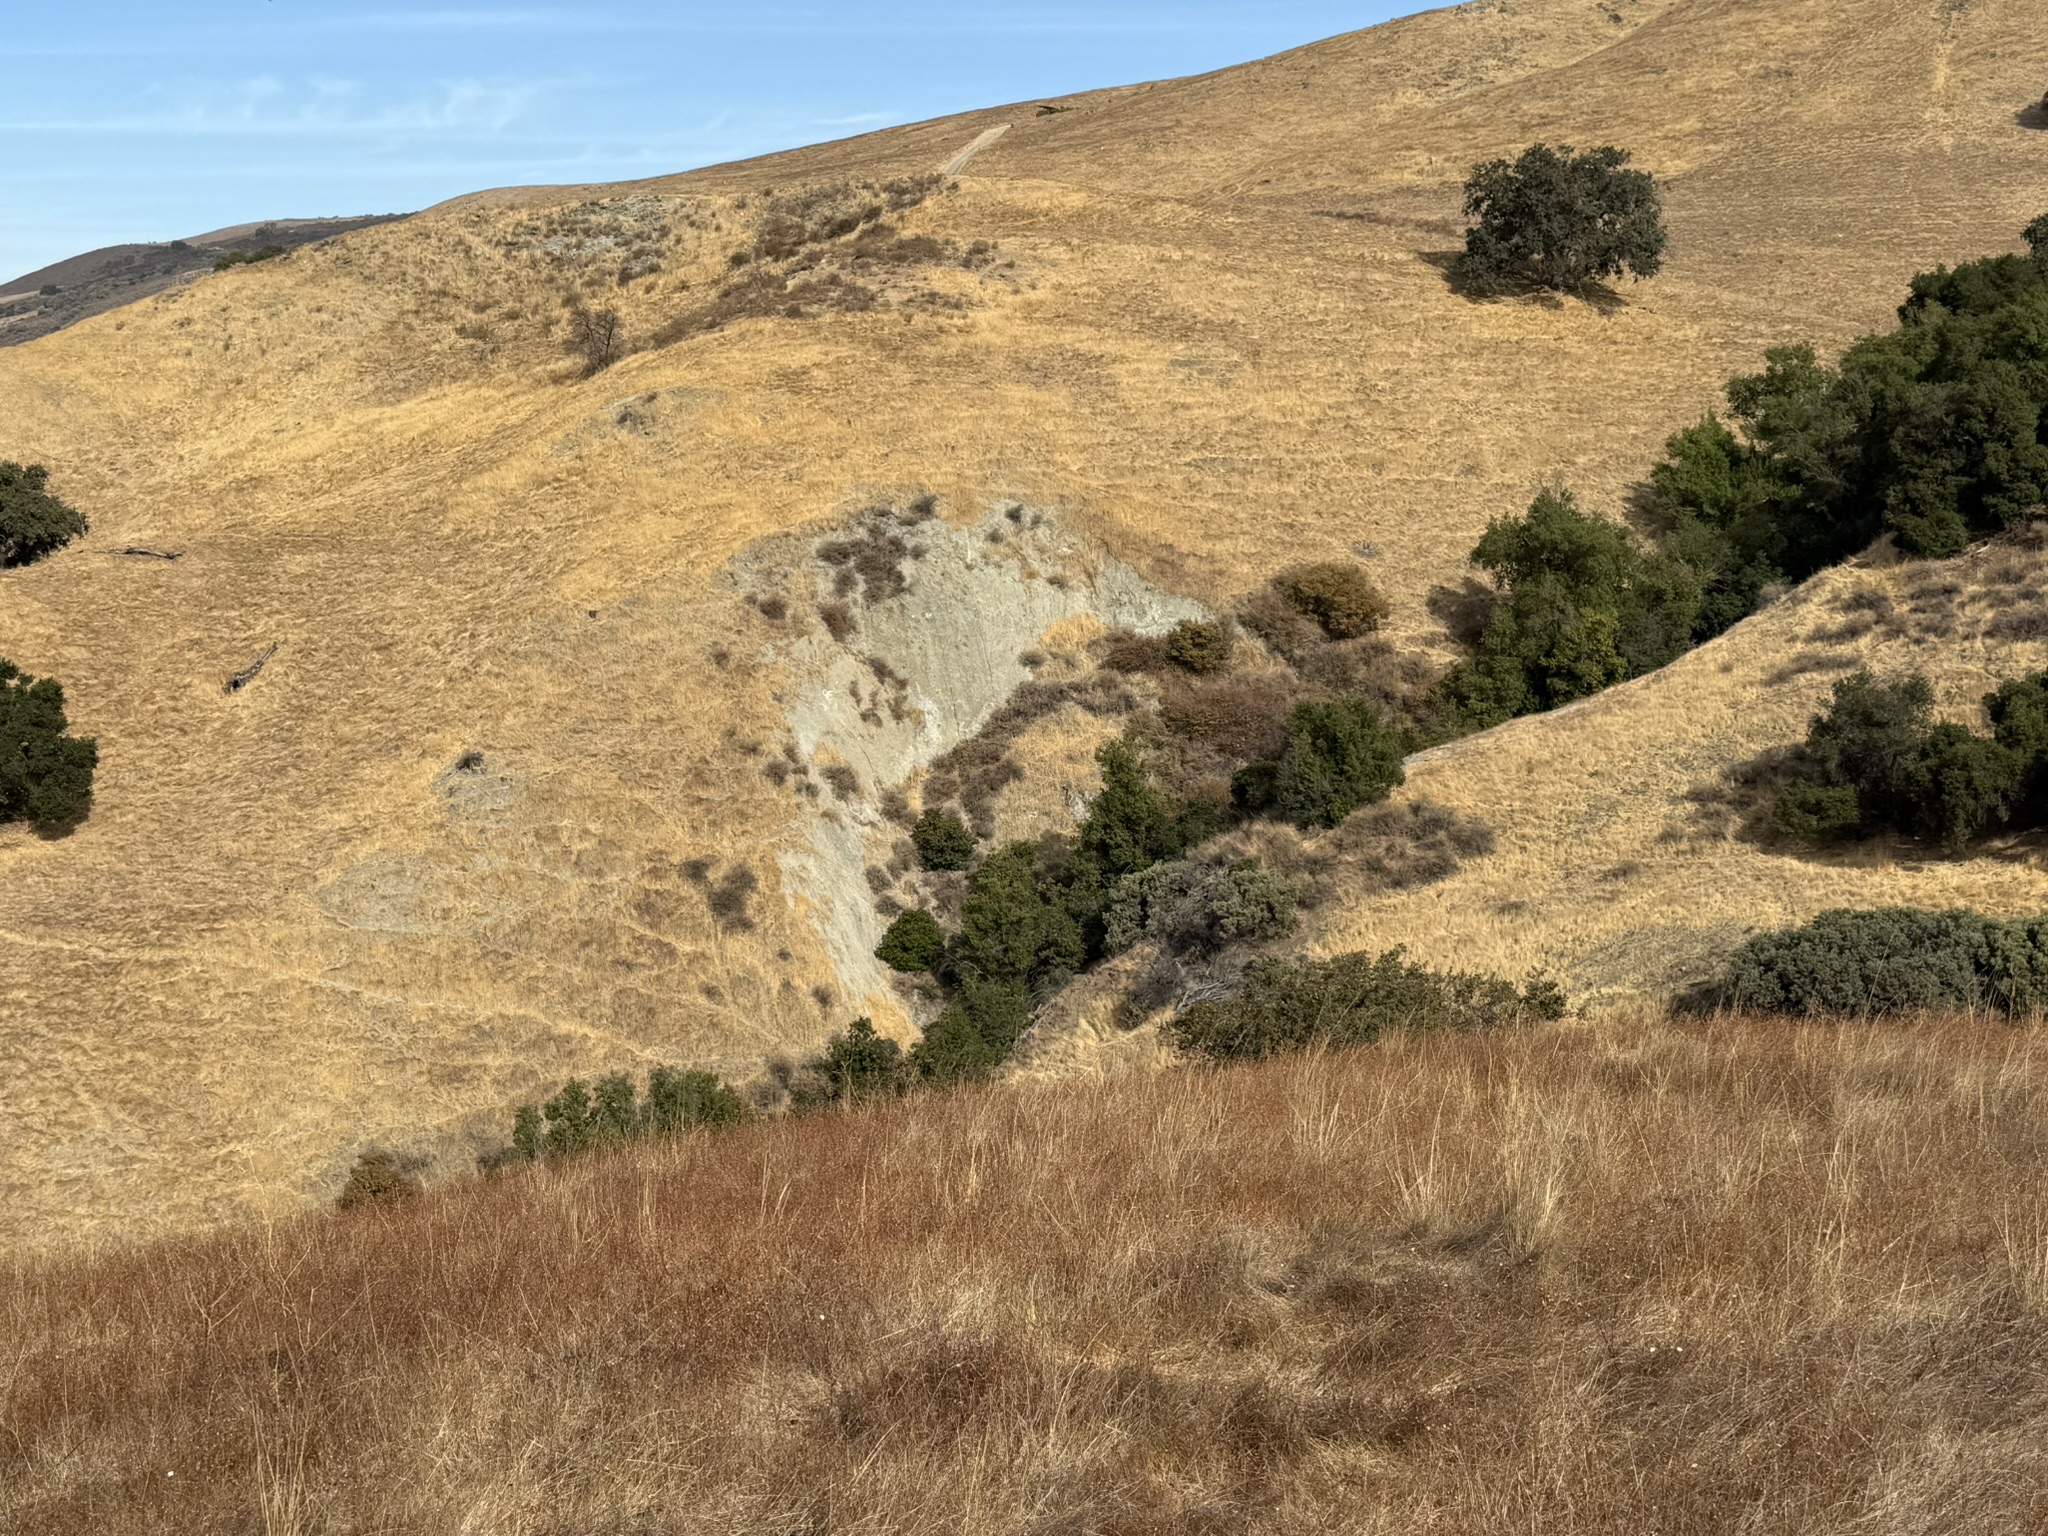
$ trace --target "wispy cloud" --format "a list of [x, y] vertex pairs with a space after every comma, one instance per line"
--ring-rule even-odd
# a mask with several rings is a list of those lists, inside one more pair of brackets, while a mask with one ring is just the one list
[[164, 100], [159, 110], [110, 116], [0, 121], [0, 131], [59, 134], [151, 134], [351, 137], [504, 131], [519, 122], [539, 100], [568, 82], [461, 79], [442, 80], [402, 98], [377, 101], [370, 87], [358, 80], [321, 75], [291, 82], [261, 74], [222, 87], [159, 91]]

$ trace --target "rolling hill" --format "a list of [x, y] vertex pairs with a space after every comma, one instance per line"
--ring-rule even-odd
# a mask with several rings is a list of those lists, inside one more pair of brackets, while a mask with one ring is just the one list
[[[2048, 139], [2036, 117], [2048, 48], [2029, 0], [1479, 0], [1205, 77], [1004, 108], [634, 186], [492, 191], [177, 288], [0, 353], [0, 456], [45, 464], [94, 529], [47, 563], [0, 574], [0, 655], [59, 679], [103, 755], [93, 818], [62, 840], [0, 828], [0, 1065], [13, 1087], [0, 1244], [28, 1246], [191, 1229], [330, 1196], [359, 1147], [377, 1141], [458, 1166], [502, 1132], [507, 1104], [569, 1073], [676, 1060], [741, 1075], [866, 1013], [903, 1035], [912, 1013], [869, 956], [895, 833], [884, 802], [978, 730], [1025, 680], [1073, 676], [1103, 625], [1158, 629], [1307, 558], [1363, 558], [1394, 601], [1389, 638], [1425, 657], [1452, 653], [1431, 593], [1458, 585], [1477, 532], [1556, 477], [1615, 514], [1662, 445], [1770, 344], [1810, 339], [1825, 352], [1886, 321], [1912, 272], [2007, 247], [2048, 196]], [[1986, 615], [2039, 589], [2040, 551], [2012, 546], [1967, 556], [1945, 594], [1880, 565], [1834, 571], [1671, 668], [1570, 710], [1461, 741], [1414, 765], [1409, 789], [1488, 823], [1497, 848], [1437, 886], [1325, 903], [1313, 941], [1550, 970], [1592, 1001], [1668, 994], [1755, 927], [1880, 897], [2028, 912], [2048, 904], [2048, 873], [2031, 850], [1944, 863], [1807, 861], [1730, 838], [1707, 792], [1756, 751], [1791, 738], [1853, 655], [1912, 660], [1958, 705], [2043, 653], [1992, 637]], [[1665, 275], [1596, 303], [1472, 303], [1446, 282], [1467, 168], [1536, 140], [1624, 144], [1665, 181], [1673, 242]], [[1005, 833], [1056, 826], [1094, 786], [1088, 750], [1117, 724], [1070, 695], [1015, 744], [1030, 769], [994, 810]], [[1901, 623], [1832, 640], [1831, 608], [1859, 583], [1892, 593]], [[624, 355], [593, 374], [570, 351], [579, 314], [617, 310]], [[1140, 1047], [1081, 1017], [1056, 1057], [1072, 1068]]]

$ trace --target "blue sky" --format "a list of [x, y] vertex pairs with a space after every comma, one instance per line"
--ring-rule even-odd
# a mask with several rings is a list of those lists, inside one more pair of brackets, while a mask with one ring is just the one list
[[1213, 69], [1424, 8], [1417, 0], [1097, 0], [1093, 3], [733, 0], [720, 4], [345, 3], [341, 0], [110, 0], [88, 7], [17, 4], [0, 24], [7, 87], [0, 111], [0, 280], [101, 244], [180, 237], [259, 218], [403, 211], [491, 185], [619, 179], [658, 174], [981, 106]]

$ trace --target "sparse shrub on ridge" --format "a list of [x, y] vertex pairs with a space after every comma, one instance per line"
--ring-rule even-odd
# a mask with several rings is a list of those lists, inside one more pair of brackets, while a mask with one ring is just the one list
[[0, 823], [25, 820], [42, 832], [64, 832], [85, 819], [90, 812], [98, 752], [95, 739], [70, 736], [62, 687], [53, 679], [33, 679], [4, 658], [0, 658]]
[[1512, 162], [1502, 158], [1475, 166], [1465, 184], [1465, 214], [1476, 221], [1466, 234], [1466, 250], [1457, 267], [1459, 278], [1475, 293], [1501, 293], [1524, 284], [1578, 294], [1600, 280], [1625, 274], [1644, 280], [1658, 274], [1667, 242], [1658, 190], [1650, 174], [1628, 168], [1629, 153], [1609, 146], [1576, 153], [1571, 146], [1536, 144]]
[[15, 567], [38, 561], [89, 531], [87, 521], [81, 514], [48, 490], [48, 470], [43, 466], [0, 461], [0, 567]]
[[1800, 1014], [1858, 1016], [1921, 1012], [1959, 1012], [2036, 1016], [2048, 1009], [2048, 918], [2000, 922], [1967, 910], [1935, 911], [1895, 908], [1864, 911], [1840, 909], [1823, 913], [1807, 925], [1751, 938], [1728, 964], [1719, 989], [1720, 999], [1734, 1007]]
[[695, 1127], [736, 1123], [747, 1116], [746, 1106], [737, 1093], [710, 1072], [662, 1067], [651, 1071], [644, 1096], [637, 1093], [632, 1078], [616, 1073], [591, 1084], [574, 1077], [544, 1103], [522, 1105], [515, 1112], [512, 1140], [512, 1155], [531, 1162], [544, 1156], [564, 1156], [644, 1138], [676, 1134]]
[[911, 839], [922, 865], [926, 870], [953, 871], [965, 869], [972, 860], [977, 846], [975, 836], [959, 817], [939, 807], [932, 807], [923, 813], [912, 828]]
[[1252, 962], [1241, 995], [1230, 1002], [1198, 1002], [1170, 1022], [1167, 1032], [1183, 1050], [1220, 1059], [1261, 1058], [1318, 1044], [1345, 1046], [1368, 1043], [1389, 1030], [1473, 1029], [1564, 1016], [1565, 999], [1554, 983], [1536, 978], [1522, 986], [1491, 976], [1433, 971], [1406, 961], [1399, 947], [1378, 956], [1358, 952], [1325, 960], [1269, 958]]

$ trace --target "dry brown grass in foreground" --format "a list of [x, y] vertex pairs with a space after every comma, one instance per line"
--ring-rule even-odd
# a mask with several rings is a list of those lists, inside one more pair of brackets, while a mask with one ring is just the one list
[[411, 1205], [0, 1276], [0, 1526], [10, 1531], [747, 1532], [945, 1531], [2012, 1532], [2048, 1529], [2048, 1056], [2039, 1033], [1960, 1021], [1842, 1029], [1726, 1019], [1691, 1027], [1637, 1020], [1408, 1042], [1245, 1069], [974, 1092], [752, 1128], [445, 1189]]

